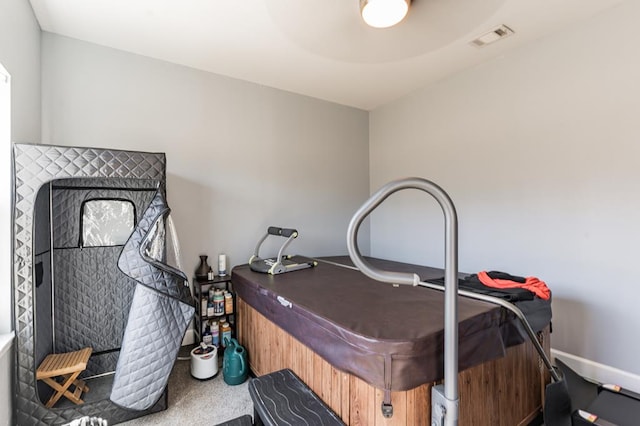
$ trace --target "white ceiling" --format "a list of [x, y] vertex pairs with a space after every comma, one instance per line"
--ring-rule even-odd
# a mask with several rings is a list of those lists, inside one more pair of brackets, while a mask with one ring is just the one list
[[[616, 5], [624, 0], [414, 0], [408, 16], [400, 25], [389, 29], [373, 29], [366, 26], [359, 17], [359, 0], [30, 0], [42, 30], [207, 71], [367, 110], [375, 108], [455, 72], [499, 55], [524, 43], [561, 30], [573, 22], [585, 19]], [[506, 24], [516, 33], [494, 44], [479, 48], [468, 43], [473, 39], [501, 24]]]

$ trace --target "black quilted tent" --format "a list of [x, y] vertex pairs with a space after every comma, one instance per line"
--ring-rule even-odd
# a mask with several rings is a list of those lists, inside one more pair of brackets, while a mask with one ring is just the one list
[[[171, 233], [167, 231], [170, 220], [164, 192], [166, 175], [164, 154], [44, 145], [15, 144], [13, 152], [14, 187], [13, 198], [14, 229], [13, 236], [13, 312], [16, 341], [14, 418], [18, 425], [63, 424], [83, 416], [99, 416], [114, 424], [166, 408], [166, 384], [185, 331], [194, 313], [185, 275], [174, 265], [175, 254], [169, 250]], [[80, 406], [63, 400], [52, 408], [46, 408], [43, 402], [49, 398], [50, 389], [35, 379], [36, 368], [47, 354], [73, 351], [87, 346], [93, 347], [93, 354], [82, 376], [91, 389]]]

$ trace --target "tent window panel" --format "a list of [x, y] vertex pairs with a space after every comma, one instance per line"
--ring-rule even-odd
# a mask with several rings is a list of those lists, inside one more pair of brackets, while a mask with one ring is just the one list
[[81, 230], [82, 234], [82, 246], [87, 247], [124, 245], [133, 231], [135, 223], [135, 208], [133, 202], [126, 200], [102, 199], [85, 201], [82, 208]]

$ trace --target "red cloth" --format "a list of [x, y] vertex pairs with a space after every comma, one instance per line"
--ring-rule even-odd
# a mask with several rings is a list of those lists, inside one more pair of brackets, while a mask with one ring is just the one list
[[532, 292], [542, 299], [546, 300], [550, 300], [551, 293], [545, 282], [542, 281], [535, 277], [526, 277], [524, 283], [502, 279], [494, 279], [490, 277], [486, 271], [482, 271], [477, 274], [479, 280], [486, 286], [494, 288], [518, 288], [516, 287], [524, 288]]

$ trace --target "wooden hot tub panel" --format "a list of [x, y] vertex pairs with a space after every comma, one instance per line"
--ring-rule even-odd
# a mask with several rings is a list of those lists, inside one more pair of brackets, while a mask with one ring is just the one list
[[[392, 392], [393, 417], [384, 419], [380, 408], [383, 398], [383, 391], [372, 386], [355, 376], [338, 370], [306, 346], [277, 326], [238, 297], [238, 328], [239, 342], [247, 348], [251, 370], [259, 376], [285, 368], [291, 369], [348, 424], [355, 426], [402, 425], [428, 426], [430, 422], [430, 404], [431, 382], [408, 391]], [[508, 348], [505, 357], [470, 368], [459, 373], [460, 412], [459, 425], [470, 425], [526, 425], [535, 418], [541, 408], [544, 385], [548, 380], [548, 376], [542, 367], [537, 353], [530, 342]], [[543, 334], [545, 351], [549, 351], [548, 327]]]

